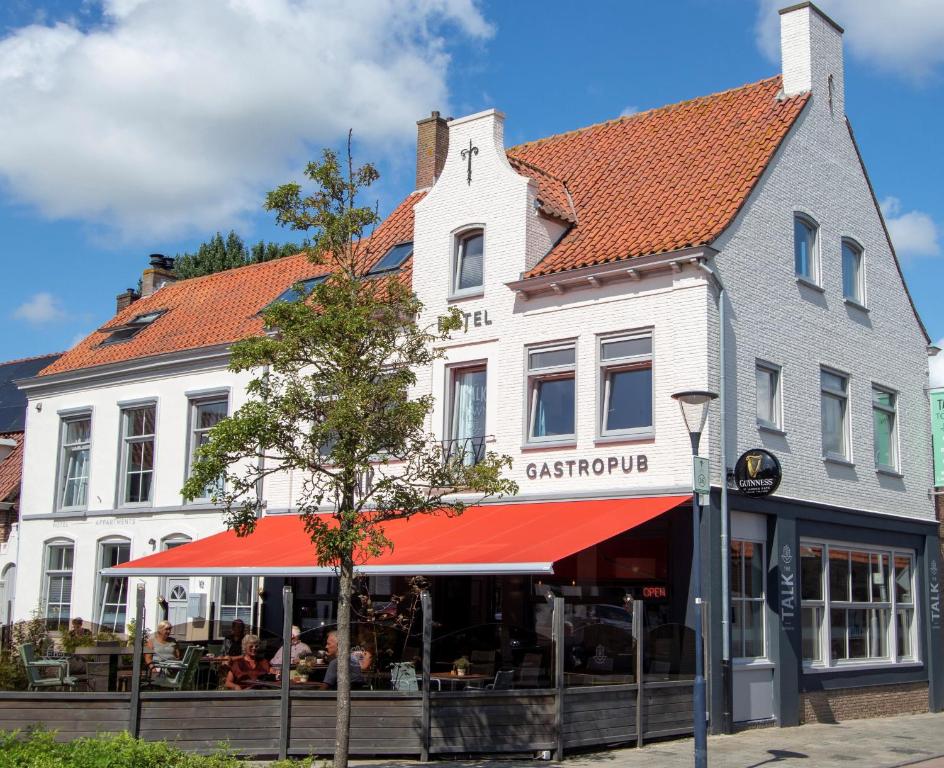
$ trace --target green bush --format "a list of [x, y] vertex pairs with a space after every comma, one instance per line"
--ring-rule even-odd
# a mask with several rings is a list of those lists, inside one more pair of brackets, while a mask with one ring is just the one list
[[17, 651], [0, 651], [0, 689], [5, 691], [26, 690], [28, 686], [28, 681]]
[[[36, 730], [28, 732], [0, 733], [0, 768], [242, 768], [245, 764], [223, 748], [211, 755], [199, 755], [183, 751], [165, 742], [145, 742], [124, 734], [109, 735], [80, 739], [67, 743], [56, 742], [54, 732]], [[270, 768], [294, 768], [311, 765], [311, 758], [301, 762], [289, 760], [270, 763]]]

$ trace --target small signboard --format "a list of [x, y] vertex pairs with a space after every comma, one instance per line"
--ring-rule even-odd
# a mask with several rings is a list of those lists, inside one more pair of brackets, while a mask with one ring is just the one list
[[737, 461], [734, 471], [734, 480], [737, 490], [747, 496], [760, 497], [770, 495], [778, 488], [782, 478], [782, 470], [778, 459], [771, 453], [764, 449], [752, 449], [742, 454]]
[[934, 483], [936, 487], [944, 487], [944, 389], [930, 392], [934, 465]]
[[697, 494], [706, 494], [710, 493], [710, 472], [709, 459], [697, 456], [693, 456], [693, 492]]

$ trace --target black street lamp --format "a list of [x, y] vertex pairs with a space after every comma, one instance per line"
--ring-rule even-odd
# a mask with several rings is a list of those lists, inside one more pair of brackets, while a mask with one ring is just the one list
[[692, 496], [693, 552], [692, 566], [694, 579], [695, 665], [695, 675], [693, 692], [694, 758], [695, 768], [707, 768], [707, 757], [706, 686], [705, 682], [702, 628], [702, 596], [700, 510], [694, 472], [694, 459], [698, 454], [700, 438], [707, 418], [710, 402], [718, 397], [716, 393], [703, 390], [691, 390], [674, 393], [672, 397], [678, 401], [690, 437], [693, 460], [693, 492]]

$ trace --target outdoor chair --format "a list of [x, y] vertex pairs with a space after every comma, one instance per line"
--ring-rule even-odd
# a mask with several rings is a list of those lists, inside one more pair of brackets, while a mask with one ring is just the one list
[[486, 685], [486, 689], [501, 690], [505, 690], [512, 689], [514, 685], [514, 670], [501, 670], [496, 673], [494, 681]]
[[[398, 662], [391, 665], [390, 671], [391, 677], [391, 689], [399, 691], [418, 691], [420, 688], [420, 681], [416, 673], [415, 668], [411, 662]], [[430, 682], [439, 690], [441, 690], [441, 681], [434, 678]]]
[[192, 689], [201, 657], [203, 656], [205, 649], [199, 646], [188, 646], [183, 657], [180, 661], [173, 661], [155, 662], [152, 666], [158, 673], [157, 677], [152, 677], [148, 682], [149, 686], [170, 690], [187, 690]]
[[[20, 653], [28, 679], [28, 690], [55, 688], [62, 689], [66, 688], [74, 690], [78, 679], [69, 675], [69, 664], [67, 659], [36, 659], [34, 652], [34, 647], [32, 643], [24, 643], [20, 648]], [[53, 670], [55, 674], [49, 677], [43, 675], [43, 670]]]

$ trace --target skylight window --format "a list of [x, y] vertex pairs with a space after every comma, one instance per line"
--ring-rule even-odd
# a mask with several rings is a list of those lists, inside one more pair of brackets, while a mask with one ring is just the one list
[[167, 311], [166, 309], [162, 309], [137, 315], [125, 325], [113, 327], [105, 330], [109, 333], [108, 337], [101, 342], [100, 346], [103, 346], [127, 341], [135, 337], [136, 335], [149, 326]]
[[405, 242], [394, 246], [368, 271], [367, 275], [374, 275], [393, 271], [399, 269], [406, 259], [412, 255], [413, 251], [413, 242]]
[[294, 302], [311, 292], [313, 287], [323, 282], [327, 279], [327, 275], [322, 275], [298, 281], [276, 298], [271, 304], [283, 302]]

